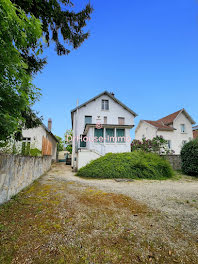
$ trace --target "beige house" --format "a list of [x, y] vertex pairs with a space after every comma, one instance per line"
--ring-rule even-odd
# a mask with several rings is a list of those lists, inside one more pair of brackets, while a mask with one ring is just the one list
[[135, 139], [140, 141], [144, 138], [147, 139], [151, 139], [157, 136], [161, 136], [168, 141], [168, 145], [169, 149], [173, 151], [176, 154], [180, 154], [181, 149], [184, 144], [193, 139], [193, 134], [192, 125], [196, 123], [194, 121], [191, 117], [186, 111], [185, 109], [182, 109], [178, 111], [160, 119], [156, 121], [146, 120], [141, 120], [138, 125], [135, 131]]

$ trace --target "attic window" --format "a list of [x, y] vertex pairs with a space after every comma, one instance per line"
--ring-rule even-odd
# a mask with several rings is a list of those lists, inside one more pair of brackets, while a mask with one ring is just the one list
[[102, 100], [102, 110], [109, 110], [109, 100]]

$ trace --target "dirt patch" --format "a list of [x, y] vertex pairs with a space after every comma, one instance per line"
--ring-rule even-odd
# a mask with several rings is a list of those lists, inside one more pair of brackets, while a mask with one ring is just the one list
[[197, 237], [181, 229], [177, 222], [173, 225], [170, 224], [166, 217], [158, 210], [151, 209], [146, 205], [122, 194], [109, 193], [90, 186], [84, 183], [75, 182], [71, 180], [66, 181], [57, 176], [63, 174], [60, 168], [55, 166], [56, 172], [52, 170], [45, 176], [15, 197], [9, 202], [0, 207], [0, 263], [28, 263], [69, 263], [73, 264], [90, 263], [98, 264], [105, 263], [119, 264], [132, 263], [198, 263], [198, 245]]

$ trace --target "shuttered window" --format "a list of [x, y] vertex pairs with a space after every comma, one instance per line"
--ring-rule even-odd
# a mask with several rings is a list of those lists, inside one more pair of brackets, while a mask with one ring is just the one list
[[116, 129], [116, 131], [117, 143], [125, 143], [125, 137], [124, 139], [125, 135], [125, 129]]
[[120, 125], [124, 125], [125, 123], [125, 118], [121, 117], [118, 117], [118, 124]]
[[114, 135], [114, 129], [108, 128], [106, 128], [106, 142], [109, 143], [114, 143], [115, 142]]
[[[103, 143], [104, 139], [104, 129], [103, 128], [99, 129], [95, 128], [94, 135], [95, 138], [95, 142], [99, 143]], [[101, 138], [101, 140], [98, 139]]]

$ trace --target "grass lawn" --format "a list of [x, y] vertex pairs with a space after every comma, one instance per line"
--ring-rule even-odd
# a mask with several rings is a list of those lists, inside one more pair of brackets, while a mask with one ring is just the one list
[[91, 188], [86, 185], [76, 183], [71, 181], [51, 180], [44, 181], [41, 179], [30, 186], [15, 197], [11, 201], [0, 206], [0, 264], [15, 263], [54, 263], [83, 264], [120, 263], [120, 264], [131, 263], [198, 263], [198, 249], [197, 238], [181, 230], [179, 225], [172, 226], [168, 224], [165, 217], [158, 211], [153, 211], [145, 205], [138, 202], [126, 196], [117, 194], [107, 193]]

